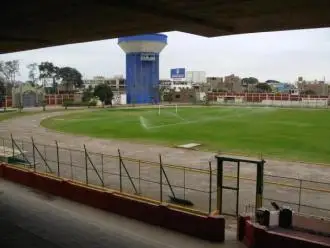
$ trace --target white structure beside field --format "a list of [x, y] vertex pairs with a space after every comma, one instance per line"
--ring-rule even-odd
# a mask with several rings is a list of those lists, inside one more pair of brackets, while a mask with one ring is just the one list
[[300, 101], [290, 101], [272, 100], [264, 100], [260, 103], [263, 105], [278, 106], [299, 107], [327, 107], [328, 105], [328, 99], [316, 99], [302, 98], [302, 100]]
[[113, 101], [113, 105], [123, 105], [127, 104], [127, 97], [126, 93], [124, 93], [114, 92]]
[[328, 107], [329, 99], [327, 98], [315, 98], [303, 97], [299, 100], [282, 100], [266, 99], [262, 100], [259, 102], [254, 102], [246, 101], [245, 97], [243, 96], [217, 96], [217, 99], [216, 103], [218, 104], [249, 105], [269, 106], [290, 107], [307, 107], [326, 108]]

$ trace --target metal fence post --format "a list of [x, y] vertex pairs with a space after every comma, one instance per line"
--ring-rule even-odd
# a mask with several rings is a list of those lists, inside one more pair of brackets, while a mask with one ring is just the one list
[[222, 214], [223, 190], [223, 160], [217, 158], [217, 206], [216, 204], [217, 208], [218, 214]]
[[120, 151], [120, 149], [118, 149], [119, 161], [119, 175], [120, 179], [119, 177], [120, 183], [120, 192], [122, 192], [122, 159]]
[[[4, 154], [6, 154], [6, 151], [5, 140], [6, 139], [2, 138], [2, 144], [4, 151], [3, 150]], [[24, 165], [24, 167], [25, 167], [25, 166]]]
[[104, 182], [102, 177], [99, 173], [98, 170], [94, 164], [88, 152], [87, 151], [86, 146], [85, 148], [85, 152], [87, 163], [88, 164], [92, 165], [91, 166], [91, 170], [93, 170], [96, 174], [99, 180], [101, 181], [102, 187], [104, 187]]
[[[44, 145], [44, 158], [48, 157], [47, 156], [46, 149], [46, 145]], [[24, 151], [23, 147], [22, 148]], [[23, 143], [22, 144], [23, 146]]]
[[5, 155], [6, 150], [5, 147], [5, 140], [6, 139], [2, 138], [2, 144], [4, 151], [3, 151]]
[[36, 165], [35, 150], [35, 146], [34, 141], [32, 136], [31, 138], [33, 149], [33, 164], [34, 172], [36, 172]]
[[301, 204], [301, 200], [302, 186], [302, 179], [299, 179], [299, 201], [298, 210], [298, 214], [300, 211]]
[[240, 215], [239, 214], [239, 204], [240, 206], [239, 201], [240, 185], [240, 162], [237, 162], [237, 177], [236, 186], [237, 190], [236, 195], [236, 216]]
[[13, 157], [15, 157], [14, 148], [15, 150], [14, 140], [12, 134], [11, 135], [12, 149]]
[[88, 186], [88, 166], [87, 153], [85, 144], [84, 143], [85, 158], [85, 173], [86, 183]]
[[263, 196], [264, 178], [264, 165], [265, 161], [263, 159], [261, 162], [257, 163], [257, 173], [256, 190], [256, 209], [261, 208], [263, 203]]
[[101, 170], [102, 180], [104, 183], [104, 157], [102, 156], [104, 156], [102, 152], [101, 157]]
[[72, 152], [70, 148], [70, 168], [71, 176], [71, 180], [73, 180], [73, 171], [72, 156]]
[[185, 195], [186, 191], [185, 193], [186, 187], [186, 181], [185, 183], [186, 179], [186, 174], [185, 167], [183, 167], [183, 171], [184, 177], [183, 182], [184, 186], [183, 184], [184, 190], [183, 194], [184, 192], [184, 198], [185, 200]]
[[138, 174], [139, 188], [139, 192], [141, 195], [141, 162], [139, 159], [139, 163], [137, 164], [139, 164], [138, 169]]
[[55, 141], [56, 147], [57, 161], [57, 176], [60, 177], [60, 167], [59, 154], [59, 150], [58, 143], [59, 142]]
[[159, 154], [160, 170], [160, 201], [162, 204], [163, 200], [163, 188], [162, 190], [163, 185], [162, 174], [163, 176], [162, 169], [162, 159], [161, 154]]
[[212, 168], [211, 161], [209, 161], [209, 214], [211, 213], [212, 209]]

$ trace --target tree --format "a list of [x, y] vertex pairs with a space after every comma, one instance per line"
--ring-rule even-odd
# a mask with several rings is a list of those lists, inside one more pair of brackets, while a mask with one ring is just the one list
[[280, 84], [280, 82], [276, 80], [266, 80], [265, 83], [269, 83], [268, 84], [270, 83], [275, 84]]
[[40, 72], [39, 77], [42, 81], [43, 79], [43, 85], [46, 78], [47, 79], [52, 79], [53, 85], [53, 89], [56, 93], [57, 89], [57, 84], [56, 80], [59, 79], [59, 69], [58, 67], [53, 65], [53, 63], [49, 62], [42, 62], [38, 67]]
[[65, 85], [66, 89], [66, 91], [70, 91], [69, 88], [70, 90], [73, 86], [76, 88], [80, 88], [83, 84], [82, 76], [80, 72], [77, 69], [69, 67], [62, 67], [64, 68], [59, 68], [58, 72], [58, 76], [62, 79], [62, 83]]
[[37, 63], [34, 63], [27, 65], [27, 69], [29, 69], [29, 77], [31, 83], [32, 81], [31, 85], [36, 85], [37, 83], [37, 81], [39, 77], [39, 69]]
[[254, 87], [256, 88], [258, 92], [267, 93], [272, 92], [272, 89], [270, 85], [266, 83], [259, 83]]
[[[5, 79], [2, 77], [0, 77], [0, 94], [1, 98], [5, 95], [6, 91], [5, 87], [6, 87]], [[2, 102], [2, 99], [1, 100]]]
[[[19, 75], [19, 61], [17, 60], [13, 60], [11, 61], [0, 61], [0, 75], [2, 78], [2, 82], [3, 92], [2, 96], [7, 96], [9, 92], [10, 93], [13, 86], [16, 80], [16, 75]], [[4, 106], [4, 111], [6, 111], [6, 106]]]
[[91, 100], [93, 96], [93, 90], [91, 85], [88, 85], [90, 86], [86, 89], [84, 89], [82, 99], [83, 102], [87, 102]]
[[164, 96], [164, 101], [168, 101], [169, 104], [171, 104], [173, 100], [174, 91], [175, 90], [171, 89], [169, 91], [168, 90]]
[[29, 84], [33, 87], [37, 86], [36, 85], [35, 82], [34, 82], [30, 80], [29, 80], [24, 83]]
[[103, 104], [108, 105], [112, 105], [113, 93], [111, 89], [110, 85], [106, 84], [107, 83], [103, 83], [98, 85], [97, 85], [94, 90], [94, 96], [97, 96]]
[[208, 95], [207, 94], [203, 97], [203, 101], [204, 105], [208, 105], [206, 106], [210, 105]]
[[249, 78], [243, 78], [242, 80], [242, 84], [251, 85], [260, 83], [259, 82], [259, 80], [257, 78], [251, 77], [247, 77]]
[[164, 97], [166, 93], [167, 89], [165, 86], [161, 86], [160, 84], [159, 89], [159, 94], [161, 103], [163, 100], [164, 102]]
[[19, 61], [17, 60], [14, 60], [10, 61], [4, 61], [6, 62], [0, 61], [0, 69], [1, 77], [2, 75], [5, 79], [7, 81], [13, 84], [14, 84], [16, 79], [16, 75], [19, 75]]

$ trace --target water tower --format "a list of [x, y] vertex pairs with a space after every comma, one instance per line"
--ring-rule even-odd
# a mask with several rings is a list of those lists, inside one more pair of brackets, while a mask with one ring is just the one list
[[126, 54], [126, 82], [127, 104], [134, 104], [159, 103], [159, 54], [167, 44], [167, 36], [162, 34], [148, 34], [144, 35], [140, 35], [136, 36], [124, 37], [118, 39], [118, 45], [123, 49]]

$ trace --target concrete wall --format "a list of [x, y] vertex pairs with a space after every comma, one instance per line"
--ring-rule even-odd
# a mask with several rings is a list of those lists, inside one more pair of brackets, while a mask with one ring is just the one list
[[20, 168], [3, 163], [0, 166], [0, 177], [4, 179], [61, 197], [97, 208], [142, 221], [147, 223], [176, 231], [206, 240], [217, 242], [223, 242], [225, 231], [225, 219], [221, 216], [208, 216], [187, 211], [187, 210], [175, 208], [168, 205], [162, 205], [155, 201], [148, 201], [140, 196], [126, 194], [101, 188], [93, 187], [67, 180], [58, 177], [35, 172], [31, 170]]
[[[237, 239], [243, 243], [246, 247], [251, 248], [261, 248], [265, 247], [270, 248], [286, 247], [295, 248], [330, 248], [329, 238], [317, 238], [317, 236], [314, 236], [307, 233], [304, 235], [300, 233], [293, 230], [289, 230], [286, 232], [277, 232], [276, 229], [269, 229], [256, 223], [252, 222], [250, 217], [245, 215], [241, 215], [238, 219], [238, 223], [237, 230], [238, 230]], [[305, 224], [309, 225], [310, 223], [305, 220]]]
[[326, 107], [328, 104], [328, 100], [320, 99], [303, 99], [300, 101], [290, 101], [272, 100], [262, 100], [261, 104], [263, 105], [278, 106], [286, 106], [291, 107], [289, 106], [296, 107]]

